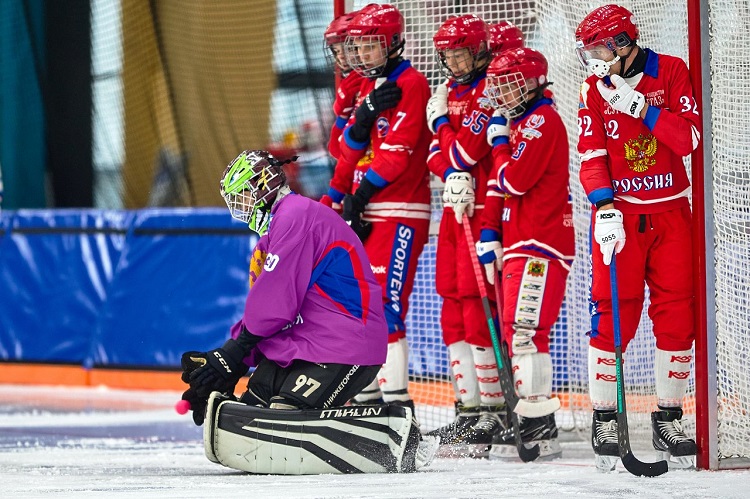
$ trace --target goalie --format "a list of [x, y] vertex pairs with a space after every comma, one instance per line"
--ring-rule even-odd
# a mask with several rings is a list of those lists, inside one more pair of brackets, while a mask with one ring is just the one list
[[[207, 458], [229, 467], [249, 472], [291, 474], [414, 471], [419, 435], [410, 408], [383, 406], [348, 408], [340, 407], [374, 379], [386, 357], [387, 331], [379, 285], [374, 278], [366, 253], [356, 235], [332, 209], [291, 192], [286, 182], [282, 163], [265, 151], [243, 151], [228, 167], [221, 181], [221, 192], [233, 217], [248, 223], [250, 228], [261, 236], [251, 260], [251, 285], [242, 319], [231, 328], [231, 337], [222, 347], [206, 352], [186, 352], [182, 357], [183, 380], [191, 386], [182, 396], [190, 403], [196, 424], [206, 423], [203, 435]], [[251, 365], [255, 368], [238, 402], [233, 396], [235, 386]]]

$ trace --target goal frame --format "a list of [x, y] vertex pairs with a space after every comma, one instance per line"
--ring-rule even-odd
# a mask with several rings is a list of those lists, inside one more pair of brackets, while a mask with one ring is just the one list
[[[700, 0], [685, 0], [687, 9], [688, 35], [688, 58], [690, 77], [698, 108], [702, 116], [703, 132], [698, 148], [691, 155], [692, 166], [693, 252], [693, 272], [695, 291], [694, 317], [696, 338], [695, 343], [695, 373], [697, 468], [711, 470], [750, 467], [750, 460], [742, 458], [720, 460], [718, 454], [718, 400], [716, 346], [716, 316], [714, 252], [712, 162], [712, 134], [710, 64], [703, 61], [710, 61], [709, 41], [709, 8], [707, 3]], [[335, 16], [351, 11], [353, 0], [332, 0]]]

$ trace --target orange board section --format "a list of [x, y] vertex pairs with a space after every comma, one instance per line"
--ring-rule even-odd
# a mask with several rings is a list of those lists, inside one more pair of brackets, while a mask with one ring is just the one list
[[113, 369], [86, 369], [80, 366], [71, 366], [48, 364], [29, 364], [3, 363], [0, 372], [0, 384], [64, 385], [69, 386], [97, 386], [104, 385], [112, 388], [150, 390], [166, 390], [185, 391], [186, 385], [180, 380], [180, 371], [156, 371]]

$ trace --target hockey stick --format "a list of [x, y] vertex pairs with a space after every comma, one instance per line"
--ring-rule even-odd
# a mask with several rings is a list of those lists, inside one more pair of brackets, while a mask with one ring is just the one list
[[524, 445], [522, 441], [518, 416], [515, 410], [519, 400], [513, 381], [511, 365], [506, 351], [502, 349], [492, 314], [486, 289], [484, 283], [482, 272], [478, 258], [468, 216], [464, 214], [462, 220], [462, 224], [469, 249], [472, 265], [479, 290], [486, 319], [488, 324], [495, 357], [498, 368], [499, 381], [504, 394], [519, 456], [523, 462], [529, 462], [538, 458], [540, 454], [539, 444], [529, 448]]
[[616, 362], [617, 402], [617, 426], [619, 455], [625, 468], [633, 475], [651, 477], [660, 476], [668, 471], [668, 463], [664, 460], [651, 463], [642, 462], [633, 455], [630, 445], [626, 406], [623, 370], [623, 361], [621, 343], [619, 304], [615, 255], [613, 251], [610, 267], [610, 277], [613, 325]]

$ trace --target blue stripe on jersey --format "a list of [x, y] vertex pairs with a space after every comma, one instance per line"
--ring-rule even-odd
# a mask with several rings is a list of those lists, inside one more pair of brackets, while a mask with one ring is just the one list
[[402, 224], [397, 224], [395, 238], [393, 242], [386, 283], [386, 290], [385, 314], [390, 334], [405, 330], [402, 297], [403, 288], [409, 267], [415, 231], [412, 227]]
[[363, 301], [358, 281], [355, 276], [352, 261], [347, 250], [341, 247], [333, 247], [314, 268], [311, 277], [308, 288], [315, 284], [335, 302], [340, 305], [353, 316], [361, 320], [363, 316]]
[[591, 203], [595, 205], [600, 201], [614, 198], [614, 190], [610, 187], [604, 187], [596, 189], [589, 193], [588, 198]]

